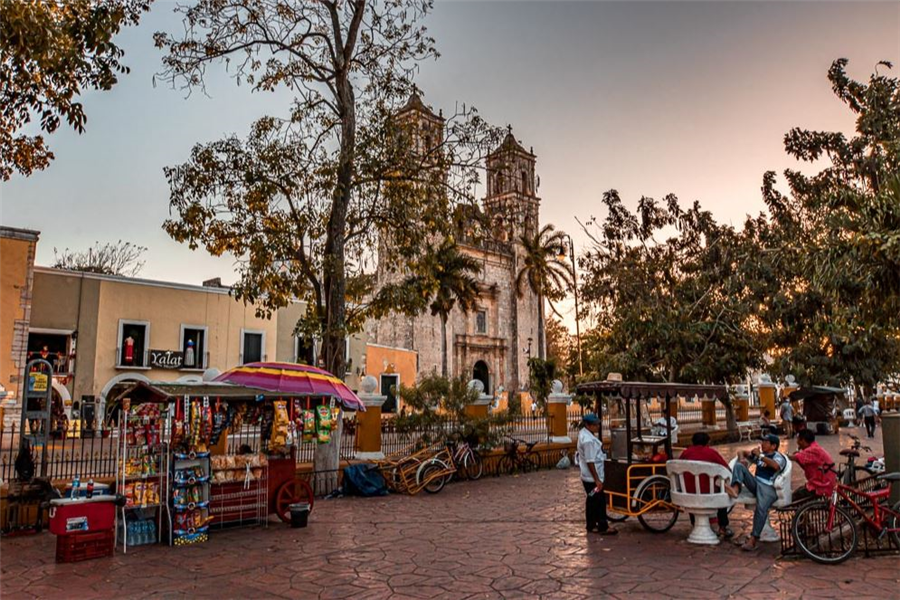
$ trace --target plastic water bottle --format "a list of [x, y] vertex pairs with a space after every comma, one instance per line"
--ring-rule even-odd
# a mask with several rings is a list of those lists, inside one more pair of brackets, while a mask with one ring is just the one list
[[148, 540], [149, 535], [148, 526], [147, 528], [148, 522], [146, 521], [140, 521], [140, 533], [139, 535], [140, 545], [146, 545]]
[[88, 480], [87, 488], [87, 492], [86, 496], [88, 499], [92, 498], [94, 489], [94, 482], [92, 478]]
[[152, 544], [156, 543], [157, 539], [156, 523], [153, 521], [148, 521], [148, 526], [149, 535], [148, 544]]
[[73, 480], [72, 484], [72, 488], [71, 497], [74, 498], [78, 498], [80, 495], [80, 476], [76, 474]]

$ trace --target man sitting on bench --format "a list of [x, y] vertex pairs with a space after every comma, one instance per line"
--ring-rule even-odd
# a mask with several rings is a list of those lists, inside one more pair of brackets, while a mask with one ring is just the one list
[[[682, 460], [690, 460], [718, 464], [730, 470], [728, 464], [718, 451], [709, 447], [710, 437], [708, 433], [701, 431], [693, 434], [692, 439], [692, 445], [685, 449], [678, 458]], [[728, 508], [717, 509], [718, 535], [726, 539], [733, 537], [734, 533], [729, 527]], [[700, 478], [700, 493], [710, 493], [709, 476], [703, 475]], [[695, 493], [693, 478], [686, 478], [684, 483], [686, 493]], [[695, 519], [691, 514], [691, 523]]]
[[837, 477], [833, 470], [827, 470], [823, 471], [823, 467], [834, 467], [834, 462], [828, 452], [817, 443], [815, 433], [807, 428], [799, 432], [797, 442], [800, 450], [788, 457], [796, 462], [803, 468], [807, 481], [805, 485], [791, 494], [794, 502], [818, 496], [827, 496], [833, 491]]

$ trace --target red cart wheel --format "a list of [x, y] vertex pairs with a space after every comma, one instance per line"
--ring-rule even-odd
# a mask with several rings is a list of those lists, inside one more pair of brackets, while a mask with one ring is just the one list
[[309, 502], [311, 512], [314, 502], [314, 497], [312, 489], [306, 481], [299, 479], [293, 479], [283, 484], [277, 492], [275, 505], [276, 509], [276, 513], [281, 520], [286, 523], [290, 523], [291, 519], [290, 510], [290, 505], [301, 502]]

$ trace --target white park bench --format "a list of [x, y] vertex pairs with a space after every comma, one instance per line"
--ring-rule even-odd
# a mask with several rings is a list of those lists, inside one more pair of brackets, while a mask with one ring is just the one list
[[759, 420], [753, 420], [751, 421], [740, 421], [736, 423], [739, 434], [739, 441], [745, 438], [749, 443], [756, 433], [757, 437], [761, 432], [761, 425]]
[[[785, 468], [775, 477], [774, 486], [777, 495], [777, 499], [772, 508], [782, 508], [790, 504], [792, 500], [791, 478], [792, 472], [792, 461], [788, 459]], [[760, 541], [765, 542], [772, 542], [779, 541], [780, 537], [776, 530], [772, 527], [770, 518], [762, 530], [760, 537]], [[755, 506], [756, 502], [756, 498], [744, 487], [738, 497], [734, 502], [743, 504], [746, 506]], [[738, 459], [736, 457], [730, 461], [729, 466], [732, 471]]]
[[[715, 463], [687, 460], [671, 460], [666, 463], [668, 476], [671, 482], [671, 501], [694, 517], [694, 526], [687, 541], [696, 544], [715, 545], [721, 542], [710, 526], [710, 517], [714, 516], [719, 509], [731, 507], [733, 502], [724, 490], [724, 486], [730, 482], [731, 474], [729, 469]], [[701, 493], [701, 480], [707, 480], [709, 492]], [[693, 481], [693, 492], [686, 491], [685, 481]]]

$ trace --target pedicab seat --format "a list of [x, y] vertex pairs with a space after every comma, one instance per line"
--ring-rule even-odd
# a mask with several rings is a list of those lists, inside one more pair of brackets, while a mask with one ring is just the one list
[[[724, 490], [724, 486], [730, 481], [731, 471], [720, 465], [706, 462], [689, 460], [671, 460], [666, 463], [668, 477], [671, 482], [671, 498], [673, 503], [682, 508], [694, 517], [694, 526], [687, 541], [696, 544], [715, 545], [721, 542], [710, 526], [710, 519], [719, 509], [731, 507], [733, 502]], [[709, 492], [703, 493], [700, 485], [704, 479], [707, 483]], [[685, 485], [686, 481], [691, 481], [693, 485]], [[691, 486], [694, 491], [687, 491]]]
[[[791, 480], [792, 472], [792, 461], [788, 458], [785, 468], [775, 477], [774, 486], [777, 495], [777, 499], [772, 508], [783, 508], [792, 503], [792, 496]], [[779, 541], [780, 537], [776, 530], [772, 527], [770, 518], [766, 523], [760, 536], [760, 541], [767, 542], [772, 542]], [[743, 504], [747, 506], [752, 506], [756, 504], [756, 497], [748, 492], [744, 487], [734, 502]], [[729, 466], [732, 470], [737, 462], [737, 456], [730, 461]]]

